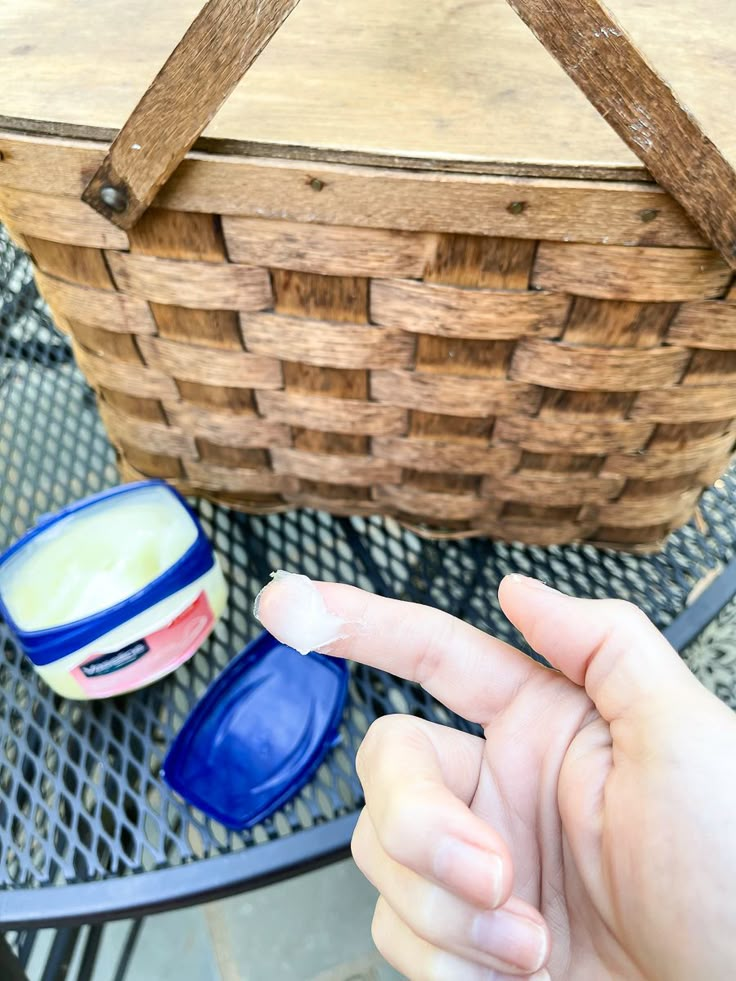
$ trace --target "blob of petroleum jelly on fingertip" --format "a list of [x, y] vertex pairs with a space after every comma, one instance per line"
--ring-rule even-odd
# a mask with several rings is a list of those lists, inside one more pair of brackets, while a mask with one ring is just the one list
[[[281, 583], [281, 603], [284, 611], [288, 611], [288, 617], [283, 617], [278, 626], [278, 640], [304, 655], [315, 650], [320, 650], [337, 640], [342, 639], [346, 636], [346, 621], [329, 612], [320, 592], [315, 585], [307, 576], [279, 570], [271, 574], [272, 581]], [[259, 613], [260, 600], [269, 583], [256, 597], [254, 605], [254, 616], [260, 620]]]

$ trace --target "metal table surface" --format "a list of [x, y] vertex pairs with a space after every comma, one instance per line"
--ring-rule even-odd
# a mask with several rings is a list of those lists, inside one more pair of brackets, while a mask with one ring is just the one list
[[[230, 588], [230, 607], [209, 643], [187, 664], [154, 686], [124, 698], [88, 703], [65, 701], [47, 689], [0, 625], [0, 930], [95, 922], [157, 911], [221, 896], [311, 868], [345, 854], [362, 798], [353, 763], [357, 747], [370, 722], [379, 715], [400, 710], [452, 725], [469, 727], [417, 687], [354, 664], [340, 747], [333, 750], [312, 782], [294, 800], [250, 832], [232, 833], [181, 801], [158, 777], [163, 754], [189, 710], [233, 655], [260, 630], [250, 613], [253, 599], [273, 568], [285, 568], [322, 578], [350, 582], [381, 593], [434, 604], [516, 644], [520, 640], [497, 606], [496, 588], [503, 575], [514, 570], [536, 575], [571, 593], [587, 597], [619, 596], [635, 601], [663, 628], [681, 611], [696, 581], [732, 560], [736, 538], [736, 478], [733, 471], [704, 495], [697, 519], [672, 536], [662, 553], [640, 557], [584, 546], [536, 548], [481, 541], [424, 541], [387, 519], [339, 519], [309, 511], [253, 518], [199, 500], [194, 506], [223, 561]], [[103, 432], [92, 396], [36, 292], [27, 258], [0, 231], [0, 550], [14, 540], [42, 514], [117, 482], [114, 454]]]

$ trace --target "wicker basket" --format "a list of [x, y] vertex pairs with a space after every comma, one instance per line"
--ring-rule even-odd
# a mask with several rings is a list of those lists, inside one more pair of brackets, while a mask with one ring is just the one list
[[691, 516], [701, 490], [726, 469], [736, 437], [736, 303], [728, 303], [732, 271], [672, 197], [653, 183], [484, 175], [210, 153], [189, 154], [139, 221], [125, 232], [80, 201], [80, 194], [105, 157], [105, 143], [7, 132], [0, 139], [0, 217], [34, 260], [38, 284], [61, 329], [69, 332], [79, 365], [98, 394], [100, 409], [126, 478], [162, 476], [186, 491], [259, 513], [306, 505], [342, 514], [389, 514], [416, 528], [457, 536], [478, 534], [542, 544], [592, 540], [627, 546], [653, 544]]

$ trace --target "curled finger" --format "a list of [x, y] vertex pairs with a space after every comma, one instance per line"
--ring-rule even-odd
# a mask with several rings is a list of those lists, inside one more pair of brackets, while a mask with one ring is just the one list
[[480, 909], [460, 899], [436, 884], [399, 865], [383, 851], [368, 814], [364, 811], [357, 826], [353, 841], [353, 855], [358, 866], [380, 893], [391, 908], [416, 936], [436, 947], [475, 964], [517, 976], [526, 976], [542, 968], [547, 961], [550, 950], [550, 936], [543, 919], [537, 910], [521, 900], [513, 897], [500, 909]]
[[513, 873], [511, 856], [503, 839], [469, 807], [478, 782], [484, 743], [481, 738], [407, 716], [385, 716], [372, 724], [358, 753], [357, 768], [364, 789], [367, 809], [384, 851], [395, 861], [425, 878], [433, 880], [466, 901], [484, 909], [500, 905], [510, 896]]
[[389, 964], [412, 981], [550, 981], [550, 976], [545, 969], [524, 976], [510, 974], [483, 966], [438, 948], [415, 934], [393, 910], [383, 898], [379, 898], [374, 916], [372, 931], [376, 947]]

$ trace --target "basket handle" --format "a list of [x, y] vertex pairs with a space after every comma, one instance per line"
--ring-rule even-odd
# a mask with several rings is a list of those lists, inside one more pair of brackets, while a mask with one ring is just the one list
[[732, 268], [736, 268], [736, 172], [694, 117], [680, 102], [668, 84], [646, 59], [600, 0], [507, 0], [511, 6], [584, 93], [590, 102], [644, 164], [659, 184], [670, 192]]
[[164, 65], [114, 140], [103, 162], [83, 192], [82, 199], [120, 228], [128, 229], [134, 226], [238, 82], [297, 4], [299, 0], [208, 0]]

